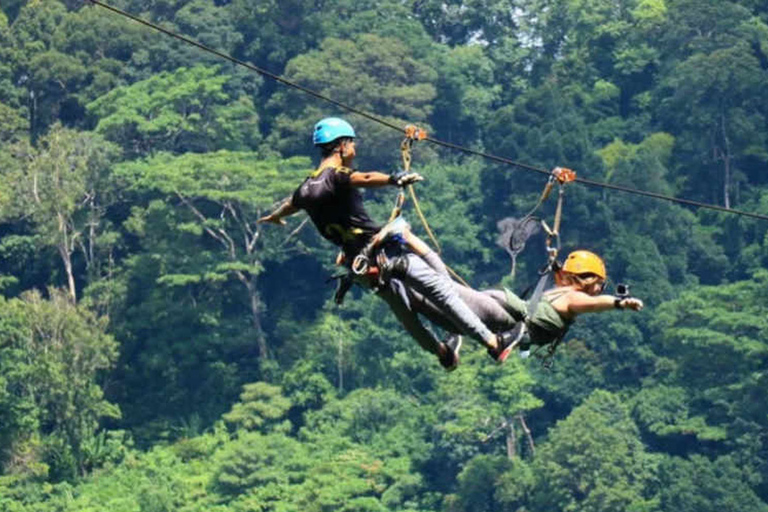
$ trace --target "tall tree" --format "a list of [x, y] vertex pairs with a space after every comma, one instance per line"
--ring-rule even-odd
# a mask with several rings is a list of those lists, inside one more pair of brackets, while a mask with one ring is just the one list
[[[266, 253], [281, 251], [281, 247], [270, 247], [263, 242], [262, 229], [255, 221], [263, 213], [291, 191], [309, 165], [307, 161], [299, 158], [285, 161], [265, 160], [256, 154], [221, 151], [202, 155], [191, 153], [177, 157], [167, 154], [161, 154], [147, 161], [123, 164], [118, 172], [129, 186], [147, 191], [157, 191], [167, 195], [168, 199], [184, 210], [190, 223], [188, 228], [210, 239], [221, 251], [220, 259], [207, 268], [195, 269], [199, 277], [210, 279], [225, 279], [231, 275], [241, 283], [247, 292], [252, 325], [258, 342], [260, 356], [266, 358], [269, 352], [261, 323], [263, 306], [258, 285], [258, 276], [262, 269]], [[193, 269], [174, 269], [162, 278], [167, 282], [186, 283], [193, 279], [188, 272]]]
[[49, 289], [50, 300], [45, 300], [38, 292], [28, 292], [22, 297], [5, 303], [0, 314], [2, 329], [0, 351], [0, 363], [6, 370], [0, 397], [0, 417], [10, 415], [10, 431], [3, 435], [4, 469], [24, 472], [35, 471], [34, 462], [43, 462], [49, 467], [53, 479], [72, 478], [84, 473], [86, 461], [84, 445], [94, 434], [102, 418], [118, 418], [121, 414], [117, 407], [106, 400], [98, 381], [101, 373], [111, 367], [117, 356], [117, 342], [105, 332], [106, 322], [82, 307], [74, 306], [65, 291]]
[[620, 398], [605, 391], [596, 391], [550, 432], [548, 443], [539, 450], [532, 466], [537, 479], [536, 487], [532, 490], [530, 508], [534, 511], [556, 510], [618, 511], [636, 508], [640, 510], [650, 506], [648, 489], [647, 485], [650, 481], [651, 456], [647, 454], [639, 438], [639, 433]]
[[162, 73], [129, 86], [117, 88], [89, 104], [86, 108], [99, 120], [95, 130], [109, 139], [121, 145], [129, 155], [134, 156], [161, 151], [184, 152], [202, 152], [224, 149], [238, 150], [255, 149], [260, 138], [258, 127], [258, 115], [250, 98], [227, 87], [232, 77], [221, 73], [217, 67], [197, 66], [189, 69], [181, 68], [173, 72]]
[[40, 139], [38, 146], [34, 147], [24, 140], [12, 148], [8, 164], [0, 171], [12, 190], [11, 203], [3, 214], [4, 219], [29, 218], [35, 225], [41, 242], [56, 249], [64, 267], [67, 285], [71, 299], [76, 302], [78, 294], [74, 256], [76, 250], [82, 255], [87, 272], [97, 261], [99, 235], [104, 229], [102, 218], [104, 214], [107, 177], [112, 162], [118, 154], [117, 148], [97, 135], [68, 129], [55, 125], [47, 135]]

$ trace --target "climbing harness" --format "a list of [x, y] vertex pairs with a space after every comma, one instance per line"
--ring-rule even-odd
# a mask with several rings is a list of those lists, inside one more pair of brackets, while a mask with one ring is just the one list
[[[546, 234], [545, 242], [547, 257], [547, 262], [538, 272], [540, 277], [533, 290], [523, 321], [526, 327], [525, 332], [530, 331], [530, 324], [536, 313], [542, 296], [551, 276], [561, 267], [557, 259], [561, 248], [560, 232], [565, 190], [566, 184], [576, 181], [576, 173], [571, 169], [556, 167], [552, 172], [535, 206], [521, 221], [517, 222], [517, 226], [531, 232], [529, 225], [534, 214], [548, 198], [556, 185], [558, 189], [558, 196], [554, 221], [551, 227], [543, 220], [539, 220], [540, 225]], [[546, 367], [551, 367], [552, 358], [562, 338], [562, 336], [546, 345], [547, 351], [542, 364]], [[510, 243], [509, 252], [515, 256], [522, 248], [513, 253], [514, 249]], [[517, 343], [524, 344], [524, 334], [518, 337]], [[510, 237], [510, 242], [515, 240], [514, 233]], [[518, 238], [518, 245], [524, 247], [524, 239], [521, 244]], [[514, 258], [513, 260], [513, 273], [514, 271]], [[522, 294], [527, 295], [528, 290]]]
[[[372, 260], [377, 248], [391, 237], [396, 236], [402, 239], [405, 232], [411, 227], [401, 216], [402, 209], [406, 199], [404, 188], [408, 188], [415, 197], [412, 184], [400, 186], [395, 202], [387, 223], [354, 258], [350, 269], [355, 275], [360, 276], [367, 274], [372, 266]], [[402, 175], [410, 174], [411, 154], [411, 149], [414, 141], [423, 140], [427, 135], [425, 131], [413, 125], [406, 125], [405, 130], [405, 136], [400, 146], [403, 166]]]
[[[400, 187], [392, 210], [387, 223], [356, 256], [352, 263], [351, 270], [355, 275], [360, 276], [367, 274], [372, 267], [372, 259], [381, 245], [389, 240], [394, 239], [404, 245], [409, 245], [408, 238], [410, 226], [401, 215], [403, 206], [406, 200], [405, 189], [407, 188], [415, 210], [437, 253], [441, 252], [440, 246], [421, 208], [412, 183]], [[407, 175], [411, 173], [412, 151], [414, 142], [427, 139], [426, 131], [414, 125], [407, 125], [404, 130], [405, 136], [400, 145], [402, 164], [402, 170], [400, 174]], [[468, 285], [457, 273], [447, 266], [448, 270], [455, 279], [463, 284]]]

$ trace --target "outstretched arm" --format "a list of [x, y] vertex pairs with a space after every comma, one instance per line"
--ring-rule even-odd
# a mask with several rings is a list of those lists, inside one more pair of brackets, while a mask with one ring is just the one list
[[610, 295], [591, 296], [585, 293], [575, 291], [567, 295], [567, 301], [568, 313], [572, 315], [577, 315], [582, 313], [599, 312], [615, 309], [629, 309], [637, 311], [641, 310], [644, 306], [642, 301], [636, 298], [628, 297], [621, 298]]
[[267, 222], [279, 225], [285, 225], [286, 223], [283, 218], [296, 213], [301, 210], [293, 205], [291, 199], [289, 198], [280, 205], [275, 211], [270, 214], [260, 218], [256, 221], [259, 223], [265, 223]]
[[398, 173], [390, 175], [375, 171], [369, 172], [354, 171], [349, 177], [351, 186], [362, 188], [376, 188], [389, 185], [402, 186], [414, 183], [423, 180], [423, 177], [416, 173]]

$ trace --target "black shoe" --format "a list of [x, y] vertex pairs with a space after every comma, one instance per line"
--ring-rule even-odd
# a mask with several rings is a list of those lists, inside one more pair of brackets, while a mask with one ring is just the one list
[[450, 334], [443, 342], [443, 344], [447, 349], [444, 355], [439, 357], [440, 364], [449, 372], [450, 372], [456, 369], [459, 363], [459, 351], [462, 344], [462, 335]]
[[527, 332], [526, 323], [521, 321], [516, 324], [511, 330], [506, 331], [497, 334], [498, 347], [495, 349], [488, 349], [488, 353], [499, 363], [503, 363], [507, 358], [513, 349], [517, 347], [523, 340]]

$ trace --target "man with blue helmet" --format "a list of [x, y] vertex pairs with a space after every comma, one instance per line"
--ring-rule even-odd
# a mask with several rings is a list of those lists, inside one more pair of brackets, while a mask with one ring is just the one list
[[[389, 175], [378, 172], [362, 172], [353, 170], [351, 166], [356, 155], [354, 128], [341, 118], [330, 117], [321, 120], [315, 126], [312, 138], [314, 144], [321, 151], [321, 163], [277, 210], [258, 221], [285, 225], [283, 218], [304, 209], [322, 236], [341, 248], [344, 262], [350, 265], [381, 229], [369, 216], [364, 208], [360, 188], [375, 188], [389, 185], [402, 186], [419, 181], [423, 178], [415, 173]], [[418, 292], [435, 304], [458, 329], [482, 343], [496, 361], [504, 361], [509, 353], [507, 339], [491, 332], [480, 319], [460, 298], [440, 257], [408, 230], [399, 239], [399, 243], [390, 243], [385, 249], [390, 277], [377, 288], [377, 294], [385, 300], [409, 333], [426, 350], [438, 356], [441, 363], [448, 370], [454, 369], [458, 363], [459, 338], [451, 338], [450, 343], [441, 342], [421, 322], [409, 299], [411, 290]]]

